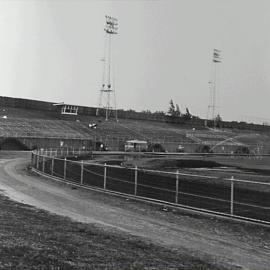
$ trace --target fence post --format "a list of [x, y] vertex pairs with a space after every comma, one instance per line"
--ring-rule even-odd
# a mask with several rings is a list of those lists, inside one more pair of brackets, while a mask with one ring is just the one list
[[106, 185], [107, 175], [107, 165], [105, 162], [104, 167], [104, 189], [106, 189]]
[[43, 157], [42, 162], [42, 170], [44, 174], [45, 168], [45, 162], [44, 155], [41, 157]]
[[84, 168], [83, 159], [81, 162], [81, 171], [80, 184], [83, 185], [83, 176]]
[[52, 157], [51, 171], [51, 175], [53, 176], [54, 168], [54, 157]]
[[35, 157], [35, 169], [37, 169], [38, 155], [38, 153], [36, 152], [34, 153]]
[[36, 169], [39, 170], [39, 153], [37, 153], [36, 160], [37, 160]]
[[234, 178], [232, 175], [231, 180], [231, 195], [230, 210], [230, 214], [233, 215], [234, 213]]
[[134, 181], [135, 179], [134, 183], [135, 181], [134, 186], [135, 184], [134, 189], [134, 194], [136, 197], [137, 193], [137, 188], [138, 174], [138, 168], [136, 165], [135, 170], [135, 177]]
[[64, 181], [66, 178], [66, 156], [64, 159]]
[[175, 199], [175, 203], [178, 204], [178, 200], [179, 188], [179, 170], [177, 170], [176, 173], [176, 188]]
[[31, 154], [31, 164], [32, 168], [33, 166], [34, 161], [33, 163], [34, 160], [34, 155], [32, 151]]
[[36, 164], [35, 162], [35, 168], [38, 169], [38, 160], [39, 156], [37, 152], [35, 155], [35, 160]]

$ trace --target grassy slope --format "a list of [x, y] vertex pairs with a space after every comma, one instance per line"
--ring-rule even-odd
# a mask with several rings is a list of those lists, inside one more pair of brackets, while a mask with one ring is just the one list
[[49, 214], [48, 212], [26, 205], [14, 202], [3, 196], [0, 197], [0, 269], [100, 269], [224, 269], [214, 265], [214, 261], [207, 258], [203, 261], [191, 255], [185, 250], [174, 250], [162, 247], [149, 242], [143, 239], [114, 231], [109, 231], [90, 224], [82, 224], [60, 216]]

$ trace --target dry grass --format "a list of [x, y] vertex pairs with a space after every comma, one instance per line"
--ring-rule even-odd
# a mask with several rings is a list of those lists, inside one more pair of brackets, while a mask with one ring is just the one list
[[214, 260], [210, 258], [199, 259], [192, 255], [186, 250], [175, 250], [159, 246], [143, 239], [103, 228], [99, 228], [94, 225], [79, 223], [64, 217], [57, 216], [30, 206], [14, 202], [3, 196], [0, 196], [0, 269], [62, 269], [66, 270], [73, 269], [183, 269], [228, 269], [216, 265]]

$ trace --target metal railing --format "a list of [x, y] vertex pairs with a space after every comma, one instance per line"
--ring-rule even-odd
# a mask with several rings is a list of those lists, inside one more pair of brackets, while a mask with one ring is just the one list
[[203, 175], [182, 173], [178, 170], [174, 172], [161, 171], [138, 168], [139, 167], [129, 168], [118, 165], [102, 164], [91, 161], [79, 160], [81, 161], [71, 160], [70, 157], [78, 155], [89, 154], [92, 152], [88, 151], [69, 149], [56, 149], [33, 151], [31, 160], [32, 168], [36, 171], [42, 174], [58, 178], [68, 182], [83, 186], [91, 187], [152, 200], [169, 204], [227, 216], [260, 222], [266, 224], [270, 224], [270, 183], [236, 179], [233, 175], [229, 178], [222, 178], [215, 176], [207, 176]]
[[73, 147], [62, 147], [60, 148], [50, 148], [34, 150], [33, 153], [33, 154], [38, 155], [50, 157], [72, 157], [85, 155], [90, 154], [92, 154], [92, 150], [91, 150], [84, 148], [79, 148], [77, 149]]

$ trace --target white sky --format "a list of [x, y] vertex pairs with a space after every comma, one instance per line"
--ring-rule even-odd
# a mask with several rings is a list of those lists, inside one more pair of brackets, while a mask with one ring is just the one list
[[242, 120], [244, 116], [269, 118], [270, 84], [270, 0], [202, 0], [114, 1], [20, 0], [0, 0], [0, 95], [58, 102], [63, 101], [69, 103], [90, 106], [97, 106], [102, 72], [102, 64], [100, 60], [103, 56], [104, 40], [104, 15], [107, 14], [119, 18], [119, 34], [113, 37], [113, 47], [114, 51], [117, 101], [118, 108], [139, 110], [149, 109], [153, 111], [160, 110], [168, 111], [168, 103], [171, 97], [183, 112], [187, 106], [193, 114], [205, 117], [209, 102], [209, 82], [211, 73], [213, 48], [221, 49], [223, 61], [219, 69], [219, 100], [221, 117], [227, 120]]

